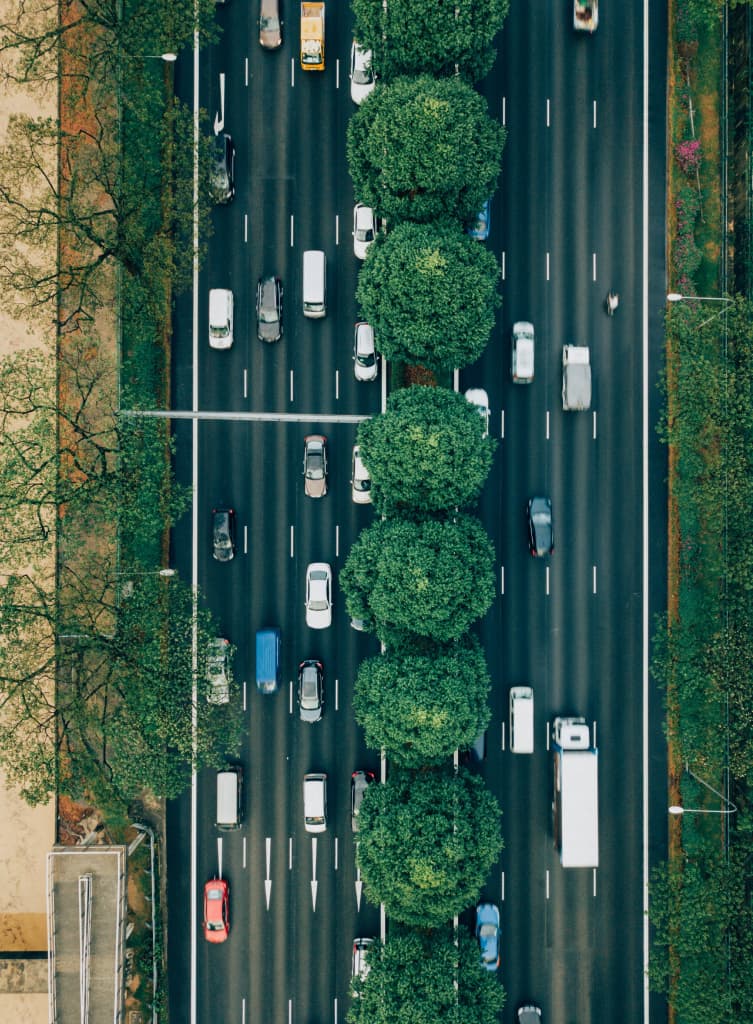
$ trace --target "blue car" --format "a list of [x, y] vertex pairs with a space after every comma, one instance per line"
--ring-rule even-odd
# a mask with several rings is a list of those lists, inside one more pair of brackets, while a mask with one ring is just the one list
[[482, 208], [477, 215], [476, 219], [472, 224], [467, 227], [466, 232], [469, 236], [477, 240], [483, 241], [488, 238], [490, 229], [490, 212], [491, 198], [487, 199]]
[[476, 909], [476, 935], [480, 949], [480, 962], [482, 967], [489, 971], [496, 971], [500, 964], [500, 915], [498, 907], [491, 903], [480, 903]]

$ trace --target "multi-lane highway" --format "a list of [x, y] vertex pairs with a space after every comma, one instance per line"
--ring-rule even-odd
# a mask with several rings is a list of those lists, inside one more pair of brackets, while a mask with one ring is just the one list
[[[501, 905], [503, 934], [500, 978], [508, 993], [505, 1022], [521, 1000], [536, 1000], [551, 1024], [644, 1019], [644, 803], [656, 789], [649, 822], [657, 856], [663, 843], [662, 765], [658, 699], [645, 686], [647, 616], [663, 604], [664, 471], [654, 436], [663, 290], [663, 152], [663, 71], [652, 78], [644, 117], [644, 21], [641, 7], [604, 9], [596, 36], [582, 40], [570, 30], [570, 7], [537, 2], [514, 6], [499, 40], [499, 60], [480, 88], [509, 133], [488, 243], [503, 264], [502, 308], [486, 355], [460, 375], [460, 387], [485, 386], [492, 401], [491, 431], [501, 442], [479, 510], [498, 553], [499, 595], [480, 628], [494, 685], [484, 775], [502, 804], [505, 849], [482, 894]], [[227, 711], [245, 717], [246, 826], [221, 838], [214, 826], [214, 775], [208, 771], [169, 812], [168, 861], [170, 1001], [173, 1021], [325, 1023], [345, 1019], [353, 937], [379, 934], [379, 910], [358, 899], [348, 792], [353, 768], [380, 768], [352, 720], [352, 689], [358, 660], [378, 650], [375, 639], [351, 630], [337, 586], [332, 628], [313, 632], [304, 622], [304, 576], [309, 561], [329, 561], [336, 576], [358, 531], [373, 513], [351, 502], [349, 480], [355, 425], [327, 421], [340, 414], [373, 415], [381, 409], [382, 382], [356, 383], [351, 360], [357, 272], [351, 237], [353, 194], [345, 159], [351, 17], [347, 6], [327, 5], [327, 71], [303, 74], [297, 61], [297, 5], [285, 4], [284, 47], [269, 54], [257, 46], [256, 7], [234, 2], [216, 8], [224, 38], [199, 59], [200, 102], [212, 119], [219, 103], [219, 74], [226, 74], [225, 125], [237, 144], [235, 200], [214, 212], [215, 231], [195, 295], [179, 301], [175, 320], [173, 406], [178, 409], [307, 414], [309, 422], [204, 421], [176, 426], [179, 477], [197, 481], [194, 518], [175, 529], [172, 563], [196, 582], [235, 647], [235, 676], [245, 685], [243, 702]], [[562, 871], [553, 848], [547, 722], [560, 713], [584, 714], [595, 725], [600, 754], [600, 866], [598, 871]], [[561, 349], [565, 341], [591, 345], [595, 389], [591, 412], [564, 415], [560, 405]], [[210, 948], [201, 937], [200, 887], [220, 866], [231, 887], [229, 942]], [[535, 687], [535, 754], [510, 755], [505, 729], [508, 688], [524, 682]], [[254, 303], [257, 278], [280, 274], [285, 288], [285, 336], [269, 347], [256, 341]], [[556, 549], [547, 566], [529, 558], [525, 540], [524, 503], [533, 493], [547, 493], [554, 502]], [[272, 623], [283, 628], [283, 688], [264, 697], [254, 689], [254, 630]], [[322, 722], [300, 723], [291, 689], [299, 661], [311, 656], [325, 663], [326, 701]], [[328, 262], [328, 316], [307, 321], [301, 313], [301, 261], [305, 248], [324, 248]], [[330, 493], [321, 502], [304, 498], [301, 470], [304, 434], [317, 431], [330, 438]], [[229, 352], [210, 351], [206, 338], [208, 288], [231, 287], [235, 296], [235, 344]], [[531, 387], [513, 386], [509, 373], [509, 331], [516, 319], [530, 319], [537, 329], [536, 378]], [[310, 769], [329, 774], [329, 828], [315, 840], [303, 828], [301, 778]], [[210, 513], [215, 505], [232, 505], [238, 516], [238, 553], [229, 565], [211, 560]], [[665, 50], [659, 10], [652, 11], [650, 46], [660, 64]], [[192, 68], [180, 60], [176, 80], [179, 93], [193, 103]], [[618, 316], [608, 320], [601, 305], [610, 286], [622, 295]], [[645, 171], [644, 123], [652, 159]], [[644, 788], [644, 763], [654, 788]]]

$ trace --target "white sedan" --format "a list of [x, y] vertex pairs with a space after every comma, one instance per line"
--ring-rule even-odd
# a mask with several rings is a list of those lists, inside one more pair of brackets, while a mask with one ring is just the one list
[[372, 54], [371, 50], [362, 48], [354, 39], [351, 50], [350, 71], [350, 88], [351, 98], [358, 106], [375, 89], [375, 76], [371, 66]]
[[372, 208], [362, 203], [358, 203], [354, 205], [353, 218], [353, 243], [355, 257], [361, 260], [365, 259], [369, 248], [374, 241], [376, 227], [374, 213]]
[[306, 575], [306, 624], [312, 629], [321, 629], [330, 627], [332, 620], [332, 573], [331, 566], [326, 563], [315, 562], [308, 565]]
[[490, 411], [488, 394], [484, 389], [478, 388], [472, 388], [465, 391], [465, 397], [471, 404], [475, 405], [483, 423], [483, 437], [487, 437], [489, 433], [489, 427]]
[[371, 325], [363, 321], [359, 321], [355, 323], [354, 340], [354, 374], [356, 380], [369, 382], [377, 379], [378, 369], [378, 363], [375, 348], [374, 330]]

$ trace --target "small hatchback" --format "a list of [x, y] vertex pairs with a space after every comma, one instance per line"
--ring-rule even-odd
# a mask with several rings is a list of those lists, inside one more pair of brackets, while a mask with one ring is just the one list
[[203, 921], [204, 938], [211, 943], [222, 943], [228, 938], [229, 930], [229, 886], [227, 881], [223, 879], [213, 879], [205, 883], [204, 890]]
[[351, 99], [359, 106], [375, 87], [375, 76], [371, 66], [372, 56], [371, 50], [363, 48], [354, 40], [351, 47], [350, 68], [350, 87]]
[[211, 195], [214, 202], [224, 204], [231, 202], [235, 194], [234, 170], [235, 166], [235, 147], [231, 136], [226, 133], [220, 133], [215, 136], [212, 142], [211, 159], [209, 178]]
[[282, 311], [283, 289], [279, 277], [270, 276], [259, 279], [257, 286], [256, 308], [257, 324], [257, 339], [266, 342], [276, 342], [282, 337]]
[[479, 943], [481, 966], [489, 971], [496, 971], [500, 964], [500, 915], [498, 907], [492, 903], [480, 903], [476, 909], [476, 936]]
[[352, 773], [351, 780], [351, 823], [353, 833], [358, 832], [359, 826], [359, 817], [361, 804], [366, 790], [371, 783], [375, 781], [375, 773], [367, 770], [357, 770]]
[[479, 388], [472, 388], [465, 391], [465, 397], [467, 401], [476, 407], [483, 424], [483, 437], [486, 438], [489, 434], [489, 429], [490, 411], [488, 394], [485, 389]]
[[213, 557], [216, 561], [227, 562], [233, 559], [235, 552], [235, 513], [233, 509], [213, 509], [212, 516]]
[[262, 48], [273, 50], [280, 47], [282, 43], [282, 22], [280, 18], [279, 0], [261, 0], [259, 23], [259, 42]]
[[309, 435], [304, 438], [304, 452], [303, 465], [304, 489], [306, 496], [313, 498], [319, 498], [326, 495], [328, 490], [327, 441], [325, 435]]
[[368, 382], [375, 380], [378, 374], [378, 363], [375, 348], [374, 330], [372, 326], [363, 320], [355, 323], [354, 338], [354, 350], [353, 354], [355, 379], [359, 381]]
[[358, 203], [354, 206], [353, 217], [353, 236], [354, 254], [359, 259], [365, 259], [369, 248], [375, 239], [375, 223], [374, 212], [372, 208], [362, 203]]
[[535, 342], [533, 324], [522, 321], [514, 323], [512, 331], [511, 368], [512, 380], [516, 383], [527, 384], [532, 382], [534, 378], [534, 364]]
[[361, 504], [371, 503], [371, 478], [368, 470], [361, 459], [360, 450], [360, 445], [353, 446], [351, 483], [352, 487], [352, 499], [354, 503]]
[[230, 697], [230, 643], [228, 639], [218, 637], [209, 642], [207, 652], [207, 666], [206, 673], [208, 686], [207, 691], [207, 701], [212, 704], [220, 705], [229, 703]]
[[299, 664], [298, 683], [299, 717], [301, 721], [312, 723], [321, 721], [323, 710], [323, 666], [321, 662], [309, 659]]
[[553, 526], [552, 503], [548, 497], [536, 497], [529, 499], [526, 512], [527, 517], [530, 554], [535, 557], [541, 557], [552, 554], [554, 550], [554, 535]]

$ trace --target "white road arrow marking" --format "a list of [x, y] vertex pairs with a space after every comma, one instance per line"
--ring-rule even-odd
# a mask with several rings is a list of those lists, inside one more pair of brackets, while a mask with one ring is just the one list
[[[363, 884], [360, 877], [360, 867], [356, 866], [356, 876], [355, 885], [357, 908], [360, 912], [360, 907], [362, 894]], [[356, 861], [358, 854], [358, 842], [356, 842]]]
[[312, 906], [314, 913], [316, 910], [316, 900], [318, 885], [316, 878], [317, 854], [317, 840], [314, 836], [312, 839], [312, 879], [311, 883], [312, 901]]
[[266, 909], [269, 910], [271, 893], [272, 882], [270, 878], [271, 843], [271, 837], [266, 837], [265, 840], [266, 866], [265, 883], [264, 882], [265, 889]]

